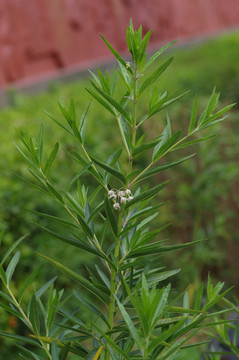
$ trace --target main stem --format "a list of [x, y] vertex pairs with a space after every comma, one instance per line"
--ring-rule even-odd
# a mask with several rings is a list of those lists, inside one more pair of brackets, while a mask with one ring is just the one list
[[[134, 75], [134, 81], [133, 100], [133, 119], [132, 138], [132, 149], [134, 149], [135, 148], [136, 140], [137, 120], [136, 116], [137, 102], [137, 68], [135, 68]], [[131, 150], [130, 152], [128, 168], [128, 175], [132, 172], [133, 160], [133, 151]]]
[[[111, 292], [109, 302], [108, 314], [108, 318], [109, 330], [112, 330], [114, 322], [115, 305], [116, 285], [116, 279], [118, 271], [113, 268], [112, 267], [111, 276], [110, 288]], [[119, 255], [120, 243], [120, 236], [115, 237], [115, 246], [114, 255], [116, 262], [116, 269], [118, 266]], [[120, 233], [123, 218], [123, 214], [120, 212], [118, 220], [118, 233]], [[106, 349], [105, 360], [110, 360], [110, 354], [108, 346]]]

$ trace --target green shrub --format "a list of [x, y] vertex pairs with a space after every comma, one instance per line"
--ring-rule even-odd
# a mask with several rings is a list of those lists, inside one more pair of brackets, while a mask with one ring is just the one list
[[[211, 138], [211, 134], [201, 135], [201, 131], [224, 120], [224, 116], [233, 105], [216, 110], [219, 95], [214, 89], [203, 111], [198, 108], [198, 101], [196, 96], [192, 108], [189, 125], [183, 127], [183, 131], [172, 127], [170, 117], [166, 114], [165, 124], [161, 124], [153, 139], [146, 140], [143, 125], [147, 121], [182, 97], [178, 95], [174, 98], [152, 86], [172, 62], [172, 57], [152, 69], [151, 65], [171, 44], [167, 45], [146, 60], [146, 49], [151, 32], [142, 37], [142, 27], [135, 31], [131, 22], [127, 30], [127, 44], [132, 57], [132, 62], [125, 62], [103, 36], [105, 42], [118, 61], [120, 69], [104, 75], [98, 69], [98, 77], [93, 74], [87, 92], [115, 118], [118, 129], [114, 134], [117, 141], [117, 131], [121, 137], [121, 144], [113, 141], [110, 155], [92, 156], [88, 149], [85, 133], [88, 106], [79, 121], [73, 100], [67, 108], [61, 101], [59, 107], [65, 122], [50, 114], [52, 120], [74, 138], [75, 144], [70, 143], [67, 153], [77, 166], [77, 173], [70, 185], [64, 175], [64, 181], [59, 180], [52, 167], [59, 149], [57, 141], [50, 151], [44, 149], [44, 126], [40, 128], [37, 137], [26, 135], [23, 131], [19, 134], [23, 147], [18, 149], [28, 165], [28, 169], [36, 182], [32, 182], [33, 187], [56, 202], [59, 207], [65, 211], [66, 217], [51, 214], [36, 212], [57, 225], [50, 228], [39, 225], [47, 234], [57, 239], [57, 247], [60, 240], [65, 244], [65, 257], [70, 244], [80, 253], [86, 253], [98, 260], [97, 265], [88, 267], [85, 273], [81, 274], [67, 265], [64, 259], [55, 260], [47, 255], [40, 254], [45, 260], [84, 288], [86, 293], [79, 293], [75, 289], [65, 296], [63, 290], [57, 291], [54, 287], [55, 275], [37, 291], [32, 290], [30, 298], [26, 291], [42, 268], [36, 268], [17, 291], [13, 289], [12, 277], [20, 258], [19, 250], [13, 255], [6, 266], [6, 262], [22, 239], [12, 245], [1, 261], [0, 274], [5, 291], [0, 293], [3, 299], [3, 309], [21, 320], [31, 335], [25, 336], [0, 331], [0, 335], [20, 342], [19, 346], [23, 358], [63, 360], [71, 353], [81, 358], [97, 360], [124, 359], [173, 359], [183, 350], [201, 343], [186, 344], [205, 328], [229, 322], [218, 318], [229, 310], [216, 311], [215, 306], [229, 290], [222, 291], [224, 284], [219, 281], [215, 287], [209, 276], [204, 298], [204, 287], [201, 283], [192, 299], [186, 290], [182, 297], [172, 290], [168, 278], [178, 273], [179, 269], [165, 270], [160, 260], [162, 254], [200, 244], [200, 240], [168, 246], [158, 235], [166, 225], [155, 226], [152, 222], [159, 214], [158, 210], [166, 203], [158, 203], [158, 196], [169, 182], [159, 182], [157, 175], [190, 159], [195, 155], [179, 156], [163, 163], [162, 159], [167, 155]], [[141, 95], [151, 89], [147, 107], [140, 105]], [[125, 90], [115, 95], [118, 76]], [[150, 154], [150, 161], [136, 160], [143, 154]], [[21, 303], [24, 295], [29, 299], [26, 311]], [[69, 160], [65, 160], [62, 170], [68, 173]], [[66, 305], [73, 296], [71, 303], [80, 305], [71, 310], [72, 305]], [[86, 307], [92, 314], [87, 317], [82, 311]], [[84, 173], [88, 173], [87, 186], [83, 183]], [[88, 293], [94, 296], [94, 303], [89, 297]]]

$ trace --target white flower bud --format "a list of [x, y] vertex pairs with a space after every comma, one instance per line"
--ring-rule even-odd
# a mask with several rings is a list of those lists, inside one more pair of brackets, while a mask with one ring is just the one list
[[126, 201], [129, 200], [125, 197], [121, 197], [121, 203], [126, 204]]
[[133, 196], [129, 196], [128, 201], [129, 199], [129, 201], [133, 199]]
[[113, 190], [109, 190], [108, 192], [108, 196], [111, 198], [114, 197], [115, 199], [115, 192]]
[[123, 191], [118, 191], [118, 196], [120, 197], [124, 197], [125, 196], [125, 192]]
[[130, 63], [128, 62], [126, 62], [126, 69], [130, 68]]
[[116, 210], [120, 210], [120, 204], [119, 203], [115, 203], [113, 206], [114, 209]]
[[126, 195], [130, 195], [131, 194], [131, 190], [130, 189], [126, 189], [125, 192]]

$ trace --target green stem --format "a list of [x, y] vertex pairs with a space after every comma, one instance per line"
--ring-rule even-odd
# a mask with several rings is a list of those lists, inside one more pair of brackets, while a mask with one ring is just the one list
[[[133, 101], [133, 118], [132, 137], [132, 149], [136, 148], [135, 147], [136, 141], [137, 121], [137, 114], [136, 116], [137, 110], [137, 68], [135, 69], [134, 78], [134, 82]], [[133, 153], [131, 149], [129, 159], [128, 170], [127, 174], [129, 175], [132, 171], [133, 163]]]
[[[117, 286], [116, 279], [118, 271], [113, 268], [112, 268], [111, 272], [110, 291], [111, 292], [109, 302], [108, 314], [108, 318], [109, 330], [112, 330], [114, 324], [115, 306], [115, 298], [117, 291]], [[120, 238], [118, 235], [115, 239], [115, 246], [114, 255], [116, 262], [116, 266], [118, 267], [119, 254], [120, 246]], [[118, 233], [120, 233], [123, 218], [123, 214], [121, 213], [119, 214], [118, 223]], [[105, 356], [105, 360], [110, 360], [110, 353], [108, 348], [107, 346]]]
[[120, 116], [118, 114], [116, 117], [120, 131], [121, 136], [126, 150], [129, 158], [130, 160], [130, 155], [131, 157], [127, 142], [126, 141], [123, 130], [120, 120]]

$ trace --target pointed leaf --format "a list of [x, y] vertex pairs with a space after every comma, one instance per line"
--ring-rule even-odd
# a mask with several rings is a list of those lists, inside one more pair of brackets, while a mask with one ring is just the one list
[[125, 209], [127, 209], [131, 206], [143, 201], [154, 196], [155, 195], [160, 191], [167, 185], [168, 181], [165, 181], [165, 182], [153, 188], [142, 193], [137, 196], [136, 196], [125, 205]]
[[52, 360], [59, 360], [58, 348], [55, 342], [53, 341], [52, 345], [51, 346], [51, 352]]
[[50, 169], [54, 161], [59, 149], [59, 143], [56, 143], [53, 148], [47, 160], [44, 168], [43, 171], [46, 175], [47, 176]]
[[27, 234], [23, 236], [16, 241], [9, 249], [3, 258], [1, 262], [1, 265], [3, 265], [5, 261], [8, 257], [21, 242], [22, 241], [29, 235]]
[[143, 347], [142, 346], [141, 340], [133, 323], [129, 315], [126, 311], [123, 305], [123, 303], [122, 305], [116, 296], [116, 299], [118, 306], [125, 321], [132, 336], [139, 348]]
[[[100, 35], [101, 37], [107, 46], [119, 62], [126, 68], [127, 68], [126, 63], [121, 57], [118, 53], [110, 44], [101, 33]], [[131, 72], [132, 74], [132, 70], [131, 69], [127, 69]]]
[[87, 92], [105, 108], [113, 115], [115, 115], [115, 112], [114, 111], [108, 103], [106, 102], [99, 96], [89, 88], [85, 88]]
[[190, 122], [188, 131], [188, 135], [189, 133], [190, 135], [193, 130], [195, 126], [197, 117], [198, 104], [198, 100], [197, 96], [195, 96], [194, 101], [193, 107], [192, 110]]
[[173, 57], [172, 57], [167, 60], [160, 66], [149, 76], [147, 78], [141, 85], [138, 91], [138, 96], [140, 96], [146, 88], [152, 84], [167, 68], [169, 66], [173, 59]]
[[6, 274], [7, 284], [9, 285], [10, 282], [16, 267], [18, 262], [19, 262], [20, 256], [20, 251], [18, 251], [13, 257], [8, 266], [6, 270]]
[[172, 146], [176, 143], [179, 138], [181, 134], [181, 130], [179, 130], [173, 135], [163, 144], [157, 150], [153, 155], [153, 159], [152, 160], [154, 163], [158, 161]]
[[180, 144], [177, 146], [173, 148], [173, 150], [177, 150], [185, 147], [190, 146], [194, 144], [196, 144], [203, 141], [207, 140], [216, 136], [217, 135], [212, 135], [208, 136], [205, 136], [207, 137], [197, 139], [190, 141]]
[[102, 96], [119, 112], [128, 122], [130, 125], [131, 123], [131, 121], [129, 115], [120, 104], [109, 95], [103, 91], [103, 90], [98, 87], [92, 82], [91, 82], [94, 87], [101, 95]]
[[118, 226], [117, 221], [115, 215], [113, 211], [112, 205], [109, 200], [107, 196], [105, 199], [105, 208], [106, 214], [108, 219], [113, 232], [116, 237], [117, 237], [118, 233]]
[[55, 267], [62, 272], [67, 276], [74, 280], [84, 287], [89, 291], [99, 298], [101, 301], [105, 302], [105, 296], [102, 295], [101, 291], [97, 288], [90, 282], [84, 277], [77, 273], [73, 271], [67, 267], [60, 263], [44, 255], [38, 253], [39, 255]]
[[102, 168], [119, 180], [124, 184], [125, 184], [126, 180], [123, 174], [117, 170], [106, 164], [105, 164], [91, 156], [90, 157], [93, 161], [95, 163]]
[[37, 300], [41, 299], [40, 298], [46, 291], [54, 282], [57, 278], [57, 276], [54, 277], [45, 284], [37, 291], [35, 295], [36, 299]]
[[41, 265], [37, 267], [29, 276], [21, 287], [18, 294], [18, 299], [19, 303], [20, 303], [23, 296], [25, 292], [29, 287], [33, 281], [40, 271], [42, 267], [42, 265]]
[[182, 163], [182, 162], [186, 161], [196, 155], [194, 154], [187, 156], [183, 158], [170, 162], [163, 164], [150, 170], [149, 170], [142, 175], [141, 175], [137, 181], [138, 182], [143, 180], [147, 178], [163, 171], [177, 165]]
[[146, 63], [143, 69], [143, 71], [145, 71], [163, 52], [177, 41], [178, 40], [175, 40], [165, 45], [158, 51], [150, 57], [150, 58]]

